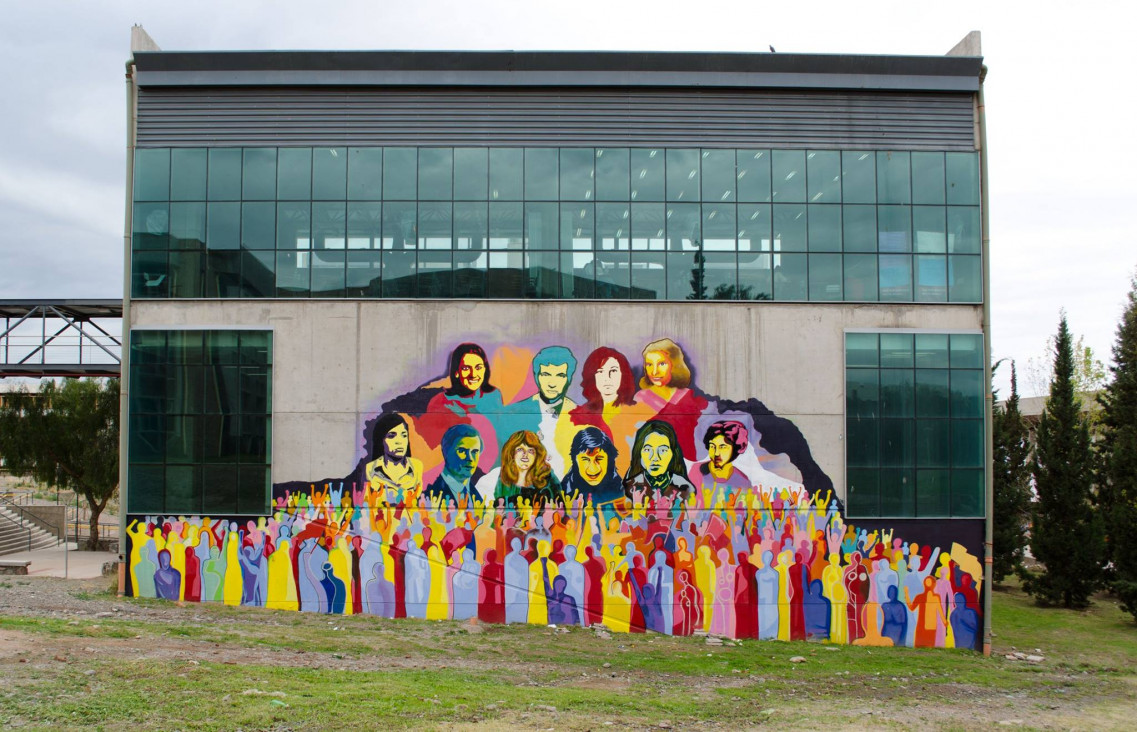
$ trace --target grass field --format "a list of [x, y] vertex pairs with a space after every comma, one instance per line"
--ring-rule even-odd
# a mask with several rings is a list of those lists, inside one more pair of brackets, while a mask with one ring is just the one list
[[[837, 647], [811, 643], [749, 642], [712, 647], [705, 639], [613, 634], [607, 639], [589, 630], [329, 616], [119, 599], [98, 587], [14, 579], [0, 584], [0, 726], [41, 728], [80, 727], [172, 729], [467, 728], [599, 729], [604, 727], [841, 728], [872, 726], [978, 729], [999, 724], [1071, 729], [1133, 728], [1137, 714], [1137, 625], [1106, 597], [1084, 612], [1038, 609], [1016, 589], [994, 593], [995, 653], [991, 658], [964, 651]], [[1045, 657], [1037, 663], [1004, 658], [1014, 649]], [[50, 589], [66, 599], [36, 604]]]

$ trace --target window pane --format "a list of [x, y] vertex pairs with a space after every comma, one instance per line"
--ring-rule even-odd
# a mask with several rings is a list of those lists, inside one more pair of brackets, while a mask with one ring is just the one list
[[267, 512], [270, 492], [269, 479], [269, 469], [262, 467], [246, 466], [242, 465], [239, 469], [239, 475], [238, 512], [244, 514], [263, 514]]
[[956, 517], [983, 517], [985, 513], [984, 487], [984, 475], [982, 470], [953, 470], [951, 476], [951, 516]]
[[184, 252], [171, 252], [168, 267], [168, 277], [169, 297], [182, 298], [204, 297], [203, 257], [201, 252], [193, 251]]
[[375, 202], [350, 202], [347, 206], [347, 246], [348, 250], [357, 249], [380, 249], [382, 245], [382, 204]]
[[241, 214], [241, 247], [247, 249], [273, 249], [276, 245], [275, 225], [276, 221], [276, 204], [271, 202], [242, 203]]
[[593, 185], [594, 175], [593, 166], [595, 159], [595, 151], [591, 148], [567, 148], [560, 150], [560, 199], [565, 200], [577, 200], [582, 201], [593, 200], [594, 195]]
[[910, 176], [910, 155], [906, 152], [877, 152], [877, 192], [878, 202], [884, 204], [907, 204], [911, 202]]
[[976, 153], [946, 153], [947, 200], [947, 204], [972, 205], [979, 205], [980, 201], [978, 157]]
[[381, 270], [381, 252], [373, 250], [363, 251], [354, 251], [348, 250], [347, 255], [346, 287], [348, 297], [380, 297], [382, 293]]
[[331, 203], [319, 203], [312, 203], [313, 231], [312, 248], [317, 249], [327, 249], [342, 250], [346, 248], [346, 204], [341, 202]]
[[596, 297], [601, 298], [614, 298], [621, 299], [630, 297], [630, 262], [628, 252], [624, 251], [602, 251], [596, 253], [595, 267], [596, 289]]
[[906, 419], [880, 419], [881, 447], [881, 465], [885, 467], [909, 467], [914, 465], [916, 456], [915, 441], [915, 421]]
[[696, 204], [674, 203], [668, 205], [665, 212], [666, 224], [667, 250], [672, 251], [687, 251], [692, 252], [701, 246], [702, 239], [701, 222], [701, 208]]
[[537, 250], [550, 250], [559, 248], [559, 207], [558, 203], [525, 203], [525, 244], [528, 249]]
[[279, 200], [306, 200], [311, 198], [312, 152], [311, 148], [281, 148], [278, 152], [278, 171], [277, 196]]
[[271, 375], [267, 367], [255, 366], [241, 366], [240, 371], [240, 411], [244, 414], [260, 415], [269, 413], [271, 398]]
[[[452, 250], [453, 244], [452, 203], [435, 202], [433, 203], [420, 203], [418, 207], [418, 250]], [[422, 267], [422, 259], [420, 255], [420, 270]], [[445, 259], [449, 264], [449, 256]]]
[[594, 246], [595, 228], [593, 204], [588, 203], [561, 204], [560, 217], [560, 248], [567, 250], [592, 250]]
[[133, 226], [132, 249], [136, 251], [145, 250], [164, 250], [169, 248], [170, 219], [169, 204], [164, 203], [143, 203], [135, 204], [133, 212]]
[[383, 255], [383, 296], [390, 298], [407, 298], [414, 297], [416, 292], [417, 264], [416, 252], [412, 251], [406, 251], [399, 248], [392, 251], [385, 251]]
[[879, 235], [879, 248], [880, 252], [911, 252], [911, 208], [906, 206], [879, 206], [878, 211]]
[[798, 150], [773, 150], [772, 155], [772, 170], [773, 200], [781, 203], [804, 202], [806, 198], [805, 152]]
[[278, 250], [276, 263], [277, 297], [308, 297], [310, 290], [310, 264], [311, 252], [307, 251], [294, 251], [290, 252]]
[[945, 256], [937, 255], [917, 255], [915, 259], [916, 269], [915, 273], [916, 285], [915, 297], [918, 302], [945, 302], [947, 298], [947, 262]]
[[276, 292], [275, 283], [275, 266], [276, 258], [275, 251], [247, 251], [243, 253], [241, 274], [244, 297], [275, 297]]
[[982, 282], [981, 257], [968, 255], [954, 255], [949, 257], [949, 300], [953, 302], [982, 302]]
[[525, 199], [530, 200], [556, 200], [558, 196], [558, 180], [559, 176], [558, 151], [554, 148], [525, 148]]
[[456, 200], [476, 200], [481, 201], [487, 199], [489, 170], [488, 153], [487, 148], [454, 148], [454, 196]]
[[200, 461], [201, 447], [201, 440], [198, 425], [200, 417], [193, 415], [167, 415], [168, 430], [166, 440], [165, 454], [168, 463], [191, 463]]
[[356, 147], [348, 149], [348, 185], [347, 194], [349, 199], [356, 200], [381, 200], [382, 186], [382, 148], [364, 148]]
[[164, 201], [170, 199], [170, 149], [138, 149], [135, 153], [133, 200], [138, 201]]
[[386, 200], [413, 200], [417, 197], [418, 153], [417, 148], [393, 147], [384, 149], [383, 156], [383, 195]]
[[594, 272], [594, 256], [592, 252], [561, 252], [561, 269], [563, 273], [563, 295], [567, 298], [591, 298], [595, 295]]
[[876, 158], [872, 152], [844, 151], [842, 155], [842, 198], [845, 203], [866, 203], [871, 204], [876, 202]]
[[845, 337], [846, 359], [846, 366], [861, 366], [874, 367], [878, 366], [878, 333], [847, 333]]
[[951, 421], [943, 419], [921, 419], [916, 422], [917, 428], [917, 464], [921, 467], [949, 467], [951, 463]]
[[807, 255], [801, 254], [775, 254], [774, 285], [774, 296], [776, 300], [785, 301], [807, 301]]
[[214, 414], [237, 414], [240, 410], [240, 370], [236, 364], [228, 365], [217, 364], [205, 368], [205, 397], [204, 412]]
[[147, 513], [152, 512], [156, 513], [164, 511], [165, 489], [165, 471], [162, 465], [137, 465], [132, 463], [129, 468], [128, 483], [128, 503], [130, 512]]
[[905, 470], [887, 469], [880, 471], [880, 493], [881, 515], [892, 517], [906, 517], [915, 516], [916, 501], [913, 470]]
[[842, 299], [842, 258], [840, 254], [809, 254], [809, 299], [815, 301], [838, 301]]
[[913, 202], [917, 204], [943, 204], [945, 200], [944, 154], [939, 152], [913, 152], [911, 156], [912, 174]]
[[666, 264], [667, 292], [667, 299], [674, 301], [690, 299], [694, 299], [699, 293], [694, 292], [693, 280], [695, 268], [695, 252], [686, 252], [680, 253], [672, 252], [667, 254]]
[[497, 250], [506, 249], [519, 250], [523, 248], [524, 234], [524, 209], [522, 203], [489, 202], [489, 240], [490, 248]]
[[980, 468], [984, 466], [984, 446], [983, 423], [981, 419], [954, 419], [950, 420], [951, 428], [951, 462], [953, 467]]
[[313, 199], [320, 200], [342, 200], [346, 198], [347, 159], [347, 149], [342, 147], [328, 148], [321, 147], [313, 149]]
[[947, 222], [946, 227], [948, 243], [948, 250], [953, 253], [978, 254], [981, 250], [981, 232], [979, 211], [977, 207], [952, 207], [947, 207]]
[[915, 362], [916, 368], [947, 368], [949, 364], [948, 357], [948, 336], [944, 334], [915, 334], [915, 341], [916, 357]]
[[915, 206], [912, 211], [913, 221], [913, 227], [915, 231], [915, 251], [922, 253], [944, 253], [947, 249], [944, 208], [940, 206]]
[[882, 333], [880, 337], [881, 357], [881, 368], [911, 368], [913, 364], [913, 335], [909, 333]]
[[950, 472], [946, 470], [921, 470], [917, 472], [917, 488], [916, 492], [917, 506], [917, 515], [921, 517], [939, 517], [948, 516], [950, 512]]
[[983, 368], [983, 343], [982, 336], [978, 334], [950, 334], [950, 368]]
[[272, 365], [272, 333], [265, 331], [241, 331], [239, 339], [241, 352], [240, 360], [242, 364], [253, 365]]
[[842, 248], [842, 240], [841, 207], [834, 205], [809, 205], [808, 210], [808, 247], [811, 252], [840, 252]]
[[633, 291], [632, 296], [638, 299], [656, 299], [661, 300], [666, 298], [666, 287], [667, 281], [665, 267], [665, 254], [657, 252], [634, 252], [631, 257], [631, 283]]
[[709, 202], [726, 202], [735, 200], [735, 187], [736, 177], [735, 150], [705, 150], [701, 152], [702, 160], [702, 200]]
[[807, 154], [808, 194], [808, 200], [812, 203], [839, 203], [841, 199], [841, 160], [840, 153], [836, 151], [812, 151]]
[[277, 250], [287, 250], [306, 249], [311, 247], [311, 217], [310, 204], [306, 202], [282, 202], [277, 205], [277, 223], [276, 230]]
[[242, 151], [238, 148], [214, 148], [209, 150], [208, 157], [208, 200], [214, 201], [218, 200], [239, 201], [241, 196]]
[[412, 202], [383, 203], [383, 248], [396, 250], [413, 249], [417, 248], [418, 234], [417, 206]]
[[170, 513], [197, 513], [201, 511], [202, 505], [202, 488], [200, 467], [194, 466], [166, 466], [166, 489], [165, 510]]
[[526, 253], [528, 285], [525, 296], [530, 298], [549, 299], [556, 299], [561, 297], [561, 286], [562, 282], [558, 268], [559, 253], [554, 251]]
[[165, 383], [165, 403], [162, 411], [178, 414], [187, 414], [202, 413], [205, 408], [204, 375], [201, 365], [176, 363], [166, 366], [165, 373], [168, 377]]
[[916, 413], [918, 417], [949, 417], [949, 400], [948, 371], [944, 369], [917, 369], [916, 374]]
[[203, 418], [203, 460], [214, 463], [237, 462], [240, 448], [240, 417], [233, 415], [210, 415]]
[[874, 469], [848, 469], [847, 474], [847, 493], [846, 497], [847, 511], [850, 516], [865, 517], [874, 517], [880, 515], [879, 497], [879, 472]]
[[851, 467], [875, 467], [879, 465], [879, 443], [878, 422], [873, 419], [860, 419], [849, 417], [847, 421], [847, 451], [846, 455], [847, 465]]
[[219, 465], [202, 466], [204, 486], [203, 497], [204, 507], [213, 515], [235, 513], [238, 505], [238, 491], [237, 480], [238, 470], [237, 466]]
[[194, 201], [203, 201], [206, 197], [206, 175], [207, 169], [205, 149], [180, 148], [171, 150], [171, 169], [170, 196], [171, 200]]
[[490, 200], [522, 200], [522, 184], [524, 177], [524, 150], [520, 148], [494, 148], [489, 151]]
[[204, 296], [210, 298], [237, 298], [242, 296], [242, 286], [240, 276], [242, 253], [236, 250], [211, 250], [206, 253], [205, 258], [206, 269], [205, 274], [205, 289]]
[[731, 204], [703, 204], [702, 209], [702, 224], [703, 246], [704, 250], [709, 252], [720, 251], [735, 251], [738, 227], [735, 218], [735, 206]]
[[631, 225], [630, 212], [631, 208], [629, 204], [601, 203], [596, 205], [596, 248], [604, 250], [626, 250], [630, 248], [630, 233]]
[[878, 288], [877, 257], [873, 254], [844, 254], [844, 283], [845, 299], [849, 301], [865, 301], [872, 302], [878, 299]]
[[276, 180], [277, 176], [276, 153], [276, 148], [245, 148], [244, 152], [243, 165], [243, 192], [242, 197], [246, 200], [272, 200], [276, 198]]
[[240, 248], [240, 222], [241, 204], [236, 202], [208, 203], [207, 219], [208, 225], [207, 230], [206, 247], [210, 249], [233, 250]]
[[491, 252], [488, 259], [489, 267], [487, 275], [487, 297], [494, 298], [516, 299], [523, 297], [526, 289], [526, 272], [524, 266], [524, 254], [518, 250], [507, 252]]
[[735, 253], [717, 252], [709, 252], [704, 255], [705, 261], [703, 269], [704, 282], [708, 299], [719, 300], [732, 300], [739, 299], [737, 276], [737, 262]]
[[630, 163], [629, 150], [625, 148], [598, 148], [595, 153], [596, 191], [597, 200], [610, 200], [625, 201], [630, 198]]
[[699, 171], [699, 151], [687, 149], [667, 149], [666, 154], [667, 178], [667, 200], [672, 201], [681, 201], [685, 202], [698, 201], [700, 192]]
[[880, 373], [881, 387], [881, 415], [887, 417], [913, 417], [915, 413], [915, 376], [913, 371], [909, 369], [882, 369]]
[[[456, 202], [454, 206], [454, 248], [462, 253], [455, 257], [455, 265], [469, 261], [480, 256], [488, 247], [488, 208], [486, 202]], [[485, 267], [484, 261], [481, 268]]]
[[879, 264], [880, 301], [912, 301], [912, 286], [911, 257], [907, 255], [879, 255]]
[[488, 262], [488, 255], [483, 251], [481, 252], [456, 252], [454, 259], [454, 296], [460, 298], [476, 298], [485, 297]]
[[877, 212], [875, 206], [861, 205], [843, 206], [843, 228], [844, 238], [843, 247], [844, 251], [873, 252], [877, 251]]
[[631, 199], [639, 201], [664, 201], [664, 151], [659, 149], [637, 149], [631, 149]]
[[449, 148], [423, 148], [419, 150], [418, 167], [419, 185], [418, 198], [422, 200], [434, 200], [447, 201], [453, 199], [453, 151]]
[[200, 364], [203, 360], [203, 340], [201, 331], [170, 331], [167, 336], [167, 355], [169, 363], [177, 363]]
[[641, 251], [662, 251], [665, 247], [665, 204], [659, 203], [633, 203], [631, 207], [631, 249]]
[[[140, 415], [135, 412], [133, 403], [130, 419], [129, 446], [130, 462], [163, 462], [165, 453], [165, 439], [166, 435], [165, 416], [161, 414]], [[134, 384], [135, 389], [140, 388], [140, 384]]]
[[765, 253], [740, 252], [738, 256], [739, 276], [739, 299], [752, 300], [769, 300], [773, 298], [772, 281], [771, 254]]
[[878, 371], [874, 369], [866, 369], [852, 368], [846, 371], [846, 413], [849, 418], [877, 418], [880, 414], [880, 396]]
[[738, 150], [737, 155], [737, 192], [739, 201], [750, 202], [768, 202], [772, 200], [771, 183], [771, 156], [768, 150]]
[[774, 251], [792, 251], [799, 252], [806, 251], [807, 245], [807, 229], [806, 206], [798, 204], [774, 204], [773, 209], [773, 239]]

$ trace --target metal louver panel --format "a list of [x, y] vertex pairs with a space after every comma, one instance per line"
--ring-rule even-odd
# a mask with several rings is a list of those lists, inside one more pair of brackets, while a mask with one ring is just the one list
[[137, 143], [140, 147], [290, 145], [588, 146], [735, 147], [975, 150], [974, 97], [971, 93], [792, 92], [740, 90], [576, 89], [486, 89], [141, 87], [138, 100]]

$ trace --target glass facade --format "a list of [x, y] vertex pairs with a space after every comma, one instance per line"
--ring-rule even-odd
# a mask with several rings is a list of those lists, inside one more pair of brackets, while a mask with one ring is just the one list
[[772, 150], [751, 149], [322, 147], [284, 148], [140, 149], [135, 159], [131, 290], [135, 298], [477, 298], [952, 302], [979, 303], [982, 295], [978, 160], [975, 153]]
[[130, 333], [128, 452], [128, 513], [200, 514], [204, 515], [268, 514], [270, 493], [271, 430], [272, 332], [245, 330], [135, 330]]
[[985, 395], [983, 338], [978, 334], [910, 333], [904, 332], [846, 333], [846, 422], [847, 510], [849, 517], [984, 517], [985, 449], [984, 419]]

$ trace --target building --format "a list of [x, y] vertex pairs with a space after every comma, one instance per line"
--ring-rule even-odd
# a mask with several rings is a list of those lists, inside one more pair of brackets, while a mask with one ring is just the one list
[[130, 154], [125, 311], [131, 342], [123, 365], [125, 593], [319, 611], [515, 622], [605, 623], [614, 629], [984, 648], [990, 474], [982, 62], [975, 33], [945, 57], [692, 53], [432, 52], [162, 52], [139, 30], [128, 76]]

